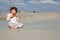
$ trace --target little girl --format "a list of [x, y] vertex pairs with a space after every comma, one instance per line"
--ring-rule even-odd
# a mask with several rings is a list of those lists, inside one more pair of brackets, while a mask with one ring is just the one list
[[7, 20], [10, 28], [15, 29], [19, 28], [23, 26], [23, 24], [18, 22], [19, 17], [18, 16], [16, 13], [17, 13], [17, 8], [16, 7], [12, 7], [10, 8], [10, 12], [7, 16]]

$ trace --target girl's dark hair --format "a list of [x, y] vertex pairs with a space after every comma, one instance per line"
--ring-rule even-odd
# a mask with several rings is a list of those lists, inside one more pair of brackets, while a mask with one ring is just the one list
[[15, 7], [10, 7], [10, 10], [9, 10], [11, 13], [11, 10], [15, 9], [15, 10], [17, 14], [17, 8]]

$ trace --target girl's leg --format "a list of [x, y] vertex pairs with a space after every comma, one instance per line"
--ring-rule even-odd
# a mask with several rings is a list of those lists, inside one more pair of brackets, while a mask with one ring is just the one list
[[17, 29], [24, 26], [23, 25], [22, 23], [18, 23], [16, 24], [11, 24], [11, 29]]
[[9, 22], [9, 28], [14, 29], [18, 28], [17, 27], [17, 24], [16, 24]]
[[17, 25], [15, 25], [10, 28], [14, 29], [17, 29]]

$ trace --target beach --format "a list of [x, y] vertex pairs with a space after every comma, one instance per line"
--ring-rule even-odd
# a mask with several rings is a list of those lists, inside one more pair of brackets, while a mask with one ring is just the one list
[[18, 14], [21, 18], [20, 17], [19, 22], [22, 22], [24, 24], [23, 28], [18, 29], [14, 30], [12, 30], [8, 28], [8, 24], [6, 20], [6, 15], [9, 13], [5, 13], [5, 15], [2, 15], [3, 13], [1, 15], [3, 16], [1, 17], [5, 19], [4, 20], [0, 20], [0, 40], [60, 40], [60, 12], [43, 12], [39, 13], [27, 12], [23, 11], [25, 12], [18, 13]]

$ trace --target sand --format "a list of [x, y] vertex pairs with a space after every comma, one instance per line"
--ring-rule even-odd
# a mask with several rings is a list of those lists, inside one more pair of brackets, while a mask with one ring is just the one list
[[[0, 20], [0, 40], [60, 40], [60, 12], [45, 12], [39, 13], [25, 12], [20, 12], [22, 13], [18, 13], [21, 17], [19, 21], [20, 23], [21, 21], [24, 25], [24, 27], [17, 30], [16, 28], [16, 30], [12, 30], [8, 28], [8, 25], [6, 20]], [[5, 16], [7, 14], [6, 12]]]

